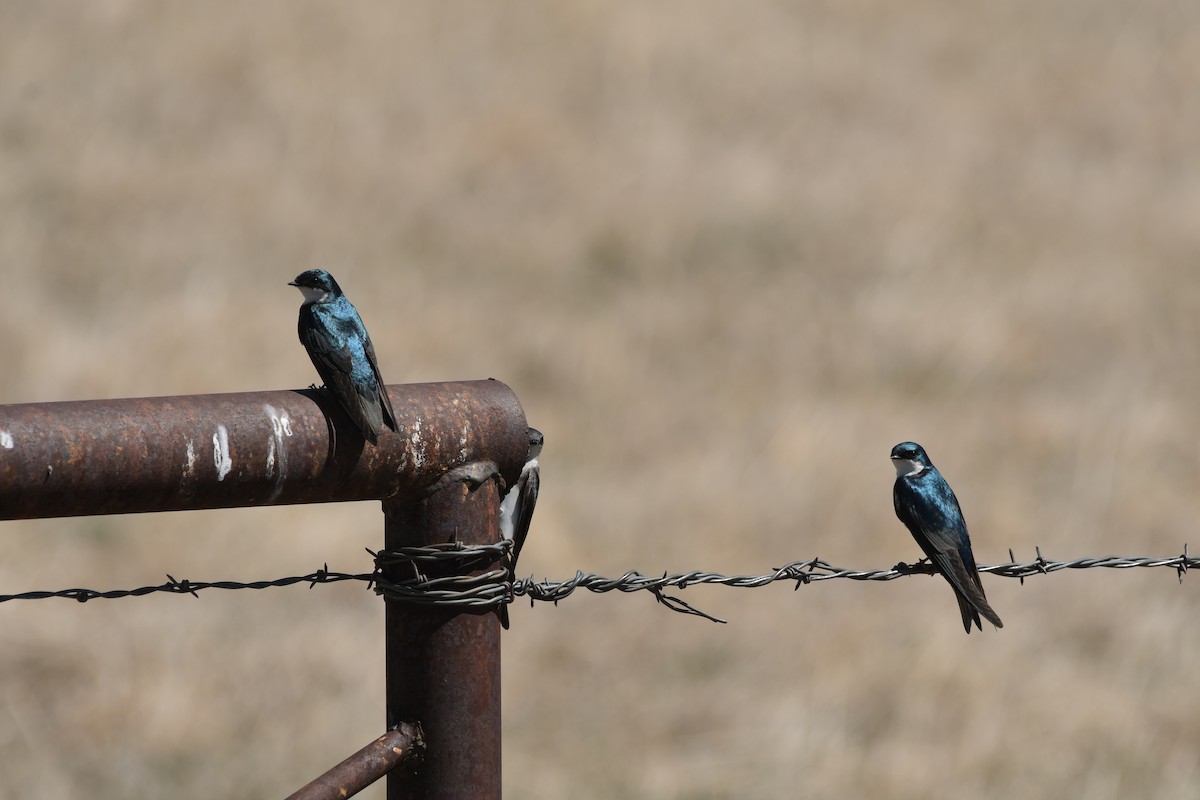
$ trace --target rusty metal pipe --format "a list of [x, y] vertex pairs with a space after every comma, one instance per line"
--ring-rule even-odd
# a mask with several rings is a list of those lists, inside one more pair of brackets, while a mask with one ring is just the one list
[[305, 786], [288, 796], [287, 800], [340, 800], [354, 795], [401, 765], [406, 767], [405, 772], [422, 758], [425, 747], [420, 727], [405, 723], [390, 731]]
[[13, 519], [275, 505], [390, 498], [411, 499], [450, 468], [478, 460], [495, 461], [506, 481], [516, 480], [527, 450], [526, 421], [516, 396], [501, 381], [483, 381], [388, 386], [400, 430], [380, 437], [378, 448], [365, 443], [336, 403], [324, 390], [307, 390], [28, 404], [0, 406], [0, 519]]
[[[404, 721], [420, 721], [429, 748], [421, 768], [411, 778], [387, 777], [387, 800], [458, 800], [499, 800], [501, 793], [501, 761], [500, 628], [496, 611], [475, 612], [437, 608], [427, 609], [387, 599], [385, 613], [387, 726]], [[416, 503], [394, 498], [385, 501], [385, 546], [390, 549], [460, 540], [467, 544], [489, 544], [499, 540], [498, 516], [500, 492], [495, 479], [477, 485], [461, 482], [449, 482]]]

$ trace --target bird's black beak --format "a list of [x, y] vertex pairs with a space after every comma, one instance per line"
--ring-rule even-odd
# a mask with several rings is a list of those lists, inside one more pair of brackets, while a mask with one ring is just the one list
[[300, 285], [295, 282], [296, 281], [291, 281], [286, 285], [297, 287]]

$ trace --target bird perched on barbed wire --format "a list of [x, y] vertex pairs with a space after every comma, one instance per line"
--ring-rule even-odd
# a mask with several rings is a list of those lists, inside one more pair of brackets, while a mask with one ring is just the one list
[[379, 370], [375, 351], [369, 335], [357, 310], [331, 275], [323, 269], [310, 269], [300, 274], [289, 284], [298, 288], [304, 297], [299, 313], [298, 328], [299, 337], [324, 383], [364, 438], [374, 445], [385, 426], [393, 431], [397, 430], [396, 417]]
[[980, 618], [981, 614], [999, 629], [1003, 627], [1002, 621], [988, 604], [973, 555], [966, 524], [954, 492], [930, 460], [922, 447], [914, 442], [903, 442], [893, 447], [890, 457], [897, 470], [893, 494], [896, 515], [908, 528], [921, 549], [954, 590], [966, 632], [970, 634], [972, 624], [981, 629]]
[[[526, 462], [518, 479], [502, 500], [500, 506], [500, 531], [503, 538], [513, 542], [508, 559], [509, 574], [515, 573], [518, 556], [527, 536], [537, 500], [540, 486], [540, 466], [538, 460], [544, 441], [543, 433], [531, 426], [528, 430], [529, 446]], [[500, 619], [502, 626], [508, 630], [509, 622], [507, 606], [501, 606]]]

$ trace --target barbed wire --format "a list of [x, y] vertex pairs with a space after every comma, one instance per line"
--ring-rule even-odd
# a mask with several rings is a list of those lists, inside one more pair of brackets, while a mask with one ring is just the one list
[[112, 599], [128, 597], [138, 597], [155, 593], [188, 594], [198, 597], [197, 591], [208, 589], [238, 590], [243, 589], [262, 589], [287, 586], [302, 583], [313, 585], [346, 581], [371, 581], [372, 574], [356, 574], [331, 572], [326, 565], [321, 569], [304, 576], [293, 576], [248, 582], [228, 581], [193, 581], [186, 579], [176, 579], [167, 573], [167, 582], [133, 589], [99, 590], [79, 588], [45, 591], [32, 591], [15, 594], [0, 594], [0, 602], [15, 600], [38, 600], [52, 598], [72, 599], [82, 603], [95, 599]]
[[[486, 610], [514, 601], [518, 597], [528, 597], [532, 606], [536, 601], [558, 603], [580, 589], [595, 593], [647, 591], [670, 610], [724, 624], [723, 620], [665, 592], [705, 584], [754, 589], [782, 581], [795, 582], [795, 587], [827, 580], [888, 581], [912, 575], [934, 574], [936, 569], [925, 559], [910, 565], [902, 562], [890, 568], [863, 570], [839, 568], [819, 558], [791, 562], [762, 575], [728, 576], [716, 572], [699, 571], [653, 576], [630, 570], [615, 579], [579, 571], [571, 578], [559, 581], [510, 578], [507, 562], [511, 542], [473, 547], [456, 543], [370, 552], [376, 565], [372, 573], [349, 573], [330, 571], [327, 564], [310, 574], [249, 582], [180, 580], [168, 574], [166, 583], [136, 588], [103, 591], [79, 588], [0, 595], [0, 602], [62, 598], [84, 601], [142, 596], [154, 593], [192, 594], [208, 589], [240, 590], [273, 588], [305, 583], [312, 586], [349, 581], [361, 582], [383, 597], [412, 604]], [[1035, 560], [1017, 564], [1010, 548], [1010, 563], [979, 566], [979, 572], [1020, 579], [1067, 570], [1092, 569], [1174, 568], [1181, 584], [1186, 571], [1200, 566], [1200, 558], [1190, 557], [1186, 543], [1182, 555], [1163, 557], [1131, 556], [1080, 557], [1065, 562], [1046, 559], [1037, 547]], [[470, 570], [497, 564], [501, 566], [470, 575]]]
[[[819, 558], [793, 562], [764, 575], [750, 576], [731, 576], [699, 571], [651, 578], [631, 570], [615, 580], [577, 571], [575, 578], [560, 582], [513, 581], [513, 595], [528, 595], [531, 600], [558, 602], [579, 588], [594, 592], [649, 590], [660, 602], [673, 610], [702, 617], [718, 623], [726, 621], [699, 610], [676, 597], [664, 595], [663, 590], [670, 588], [684, 589], [689, 585], [712, 584], [743, 588], [756, 588], [780, 581], [795, 581], [795, 590], [805, 584], [836, 579], [867, 581], [888, 581], [911, 575], [936, 573], [936, 569], [926, 558], [912, 565], [902, 562], [891, 568], [863, 570], [837, 568]], [[1186, 543], [1182, 555], [1171, 557], [1125, 557], [1119, 556], [1083, 557], [1068, 561], [1049, 561], [1035, 548], [1037, 559], [1023, 564], [1016, 563], [1011, 548], [1009, 553], [1012, 563], [980, 566], [979, 571], [1019, 579], [1023, 585], [1025, 577], [1070, 569], [1109, 568], [1117, 569], [1169, 567], [1176, 570], [1180, 582], [1188, 569], [1200, 566], [1200, 559], [1191, 557]]]

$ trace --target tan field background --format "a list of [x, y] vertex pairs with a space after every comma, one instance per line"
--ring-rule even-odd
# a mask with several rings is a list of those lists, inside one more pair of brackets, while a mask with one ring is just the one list
[[[813, 555], [850, 568], [888, 567], [919, 552], [892, 512], [889, 449], [904, 438], [921, 441], [960, 495], [980, 562], [1101, 555], [1175, 555], [1197, 537], [1200, 432], [1200, 6], [1191, 2], [710, 2], [149, 3], [103, 0], [0, 5], [0, 403], [298, 388], [317, 380], [293, 330], [300, 295], [285, 282], [310, 265], [330, 268], [364, 313], [389, 383], [495, 377], [510, 383], [546, 437], [542, 500], [520, 572], [541, 577], [702, 569], [749, 575]], [[984, 578], [1005, 627], [964, 636], [950, 590], [938, 579], [686, 591], [682, 597], [730, 621], [722, 626], [659, 609], [648, 594], [576, 596], [558, 606], [518, 604], [504, 642], [504, 784], [509, 798], [1184, 798], [1200, 793], [1200, 578], [1161, 570], [1084, 571], [1026, 580]], [[382, 603], [361, 587], [345, 585], [75, 603], [65, 600], [0, 604], [0, 797], [260, 798], [284, 796], [378, 735], [383, 728]], [[175, 578], [251, 580], [330, 569], [363, 572], [383, 535], [378, 504], [360, 504], [0, 524], [0, 590], [136, 587]]]

